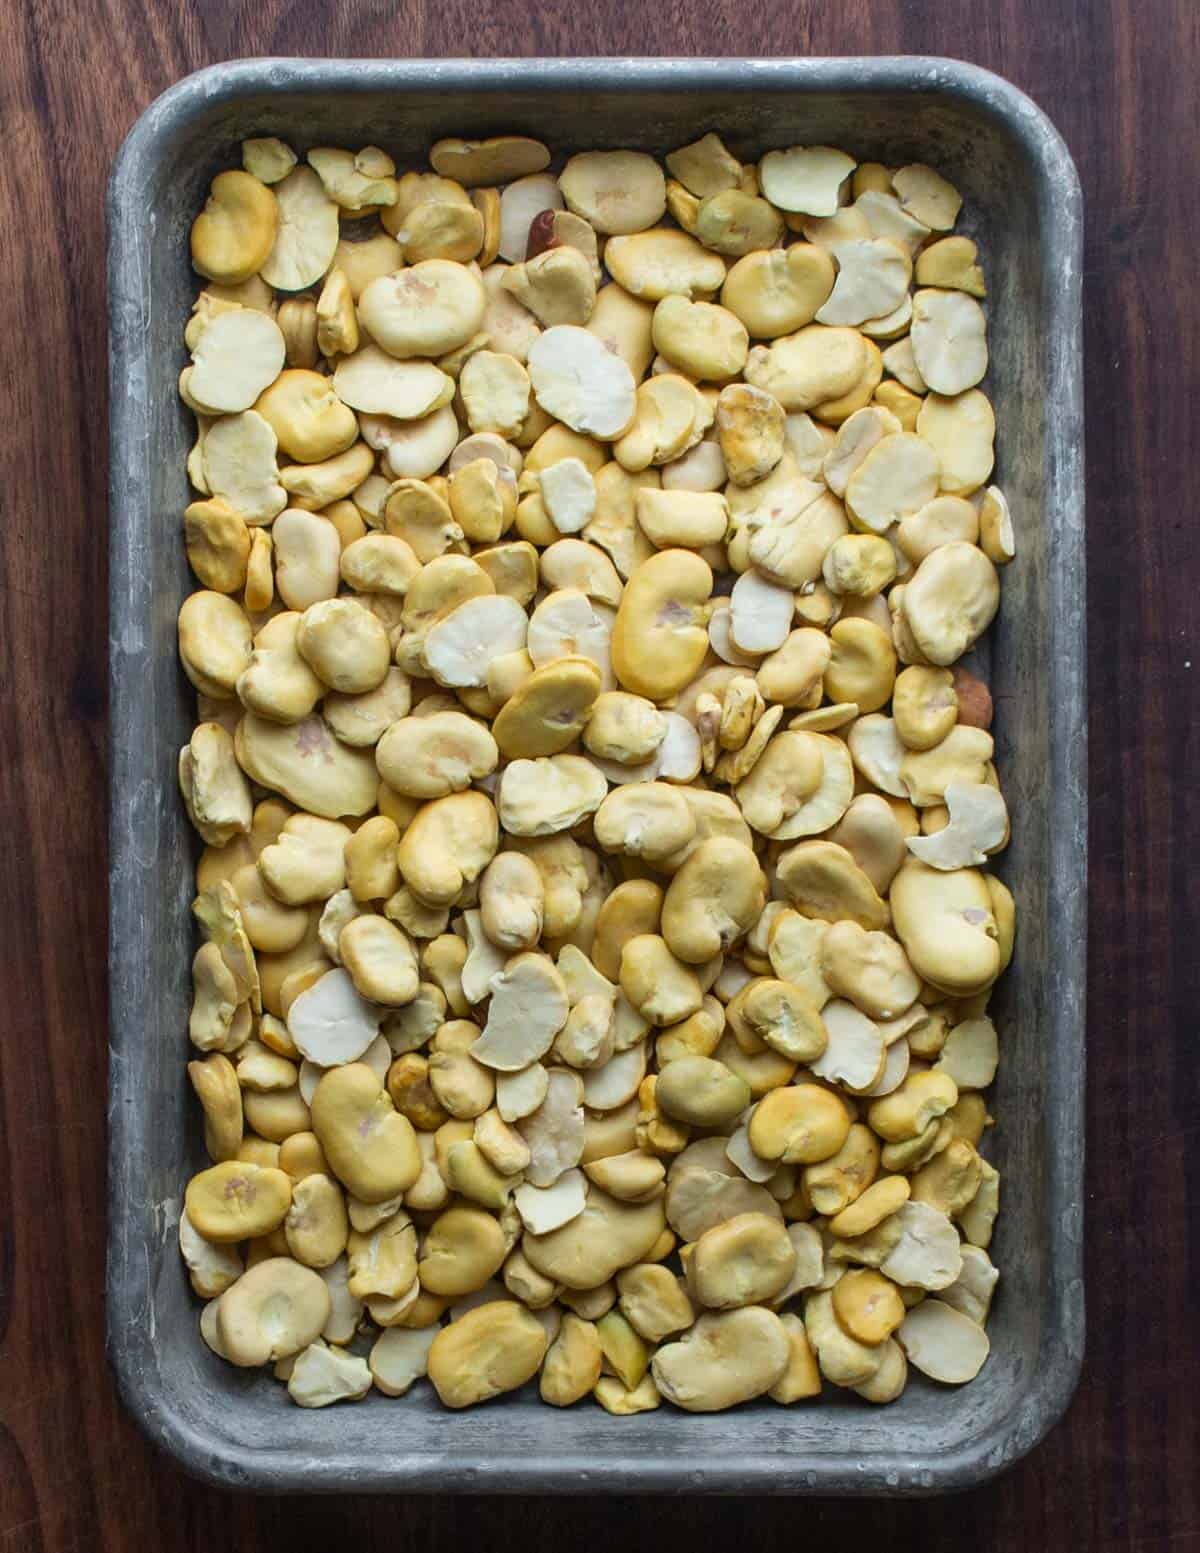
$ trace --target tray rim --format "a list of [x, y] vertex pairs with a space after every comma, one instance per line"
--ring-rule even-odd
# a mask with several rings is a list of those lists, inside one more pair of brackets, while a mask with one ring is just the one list
[[106, 1278], [107, 1349], [122, 1400], [151, 1440], [197, 1477], [219, 1486], [268, 1490], [553, 1493], [592, 1491], [927, 1494], [971, 1487], [988, 1480], [1031, 1450], [1064, 1413], [1078, 1382], [1085, 1342], [1082, 1268], [1083, 1100], [1087, 869], [1086, 638], [1083, 547], [1082, 196], [1077, 170], [1064, 142], [1046, 114], [1009, 81], [976, 65], [944, 57], [898, 55], [755, 58], [598, 56], [476, 59], [249, 58], [207, 66], [174, 83], [141, 113], [116, 156], [107, 191], [110, 403], [110, 704], [113, 730], [127, 724], [131, 700], [121, 674], [129, 655], [118, 634], [129, 618], [121, 585], [137, 543], [136, 505], [121, 480], [122, 450], [144, 439], [144, 402], [128, 388], [149, 360], [138, 331], [124, 327], [116, 304], [137, 302], [143, 235], [138, 191], [165, 134], [244, 93], [326, 90], [354, 94], [386, 88], [501, 89], [519, 73], [522, 89], [550, 92], [589, 87], [626, 91], [707, 87], [750, 92], [758, 88], [869, 94], [922, 92], [964, 100], [1001, 121], [1029, 157], [1041, 188], [1054, 190], [1056, 263], [1046, 268], [1046, 317], [1059, 342], [1047, 358], [1046, 490], [1064, 521], [1048, 538], [1049, 671], [1053, 762], [1059, 781], [1049, 805], [1049, 906], [1062, 937], [1081, 946], [1071, 963], [1046, 968], [1048, 1005], [1057, 1008], [1056, 1037], [1047, 1055], [1047, 1089], [1057, 1092], [1058, 1147], [1047, 1148], [1045, 1201], [1066, 1204], [1071, 1218], [1050, 1262], [1048, 1322], [1057, 1324], [1057, 1340], [1018, 1408], [975, 1439], [922, 1464], [900, 1451], [877, 1451], [864, 1463], [812, 1453], [798, 1455], [782, 1475], [777, 1457], [731, 1454], [707, 1462], [703, 1476], [670, 1456], [530, 1453], [519, 1465], [481, 1460], [469, 1466], [435, 1458], [382, 1457], [336, 1482], [300, 1450], [222, 1451], [176, 1410], [144, 1356], [145, 1338], [128, 1316], [144, 1296], [144, 1271], [122, 1223], [143, 1126], [136, 1103], [137, 1067], [113, 1032], [124, 1030], [135, 988], [120, 970], [122, 877], [137, 848], [137, 832], [121, 781], [124, 760], [114, 735], [110, 763], [109, 1239]]

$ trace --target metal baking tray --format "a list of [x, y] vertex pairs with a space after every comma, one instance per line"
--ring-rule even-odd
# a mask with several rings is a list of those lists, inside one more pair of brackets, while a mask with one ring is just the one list
[[[1046, 116], [1008, 82], [974, 67], [935, 58], [710, 60], [614, 59], [460, 61], [253, 60], [215, 66], [181, 81], [143, 113], [118, 156], [108, 192], [111, 404], [111, 921], [109, 1351], [124, 1399], [153, 1440], [201, 1478], [264, 1491], [590, 1492], [916, 1494], [964, 1487], [993, 1475], [1030, 1449], [1063, 1412], [1079, 1374], [1084, 1332], [1081, 1268], [1086, 864], [1086, 762], [1081, 349], [1081, 193], [1072, 159]], [[892, 164], [919, 158], [943, 170], [965, 194], [965, 228], [981, 240], [990, 289], [991, 392], [999, 427], [997, 476], [1016, 516], [1019, 558], [1007, 569], [993, 647], [998, 756], [1016, 825], [1001, 870], [1018, 899], [1018, 953], [995, 1001], [1003, 1048], [988, 1152], [1004, 1173], [1004, 1200], [993, 1252], [1003, 1273], [990, 1326], [992, 1356], [977, 1382], [945, 1390], [914, 1376], [899, 1403], [879, 1410], [845, 1395], [787, 1409], [761, 1404], [710, 1417], [670, 1409], [621, 1420], [588, 1403], [554, 1412], [526, 1392], [461, 1415], [443, 1410], [425, 1386], [400, 1403], [375, 1395], [358, 1405], [313, 1412], [296, 1409], [273, 1379], [225, 1366], [204, 1348], [175, 1237], [183, 1183], [204, 1161], [197, 1110], [184, 1078], [195, 844], [176, 790], [176, 754], [192, 725], [194, 695], [176, 664], [175, 615], [190, 582], [180, 535], [190, 423], [176, 393], [182, 330], [197, 283], [188, 263], [188, 229], [214, 173], [237, 162], [242, 137], [276, 133], [295, 145], [381, 143], [403, 166], [442, 135], [529, 131], [558, 149], [634, 145], [662, 153], [714, 128], [742, 155], [797, 143], [833, 143]]]

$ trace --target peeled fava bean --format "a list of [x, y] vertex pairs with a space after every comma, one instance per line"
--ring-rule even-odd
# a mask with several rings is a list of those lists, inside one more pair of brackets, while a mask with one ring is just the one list
[[455, 1409], [473, 1405], [519, 1387], [536, 1373], [547, 1348], [546, 1329], [516, 1301], [494, 1301], [474, 1308], [441, 1330], [428, 1351], [427, 1372], [442, 1404]]
[[863, 1408], [897, 1400], [912, 1368], [942, 1384], [968, 1383], [986, 1362], [1001, 1174], [988, 1157], [998, 1065], [1021, 1051], [991, 991], [1019, 946], [1016, 902], [996, 871], [1025, 823], [1024, 789], [1009, 789], [1004, 704], [984, 680], [1006, 569], [1020, 567], [1021, 479], [986, 385], [994, 324], [972, 212], [938, 169], [859, 160], [857, 145], [755, 146], [732, 124], [651, 155], [632, 123], [623, 147], [553, 146], [519, 133], [443, 138], [398, 166], [394, 147], [249, 138], [213, 177], [187, 238], [197, 285], [181, 327], [180, 400], [195, 421], [177, 527], [192, 583], [176, 608], [180, 667], [198, 697], [175, 774], [198, 846], [185, 1087], [199, 1169], [184, 1184], [178, 1239], [208, 1349], [238, 1366], [271, 1366], [295, 1406], [319, 1408], [367, 1395], [458, 1411], [518, 1390], [591, 1417], [818, 1401], [827, 1380]]
[[781, 1379], [788, 1365], [790, 1350], [788, 1335], [779, 1317], [759, 1305], [742, 1309], [702, 1315], [688, 1332], [676, 1341], [659, 1348], [651, 1365], [654, 1381], [664, 1398], [690, 1413], [720, 1411], [766, 1393]]

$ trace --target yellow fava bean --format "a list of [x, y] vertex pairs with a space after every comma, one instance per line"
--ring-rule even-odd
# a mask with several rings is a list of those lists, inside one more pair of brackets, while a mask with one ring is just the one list
[[892, 883], [891, 896], [895, 930], [916, 973], [954, 996], [967, 996], [991, 984], [999, 973], [1001, 956], [995, 915], [984, 875], [972, 868], [940, 872], [912, 858], [900, 869]]
[[788, 1366], [791, 1345], [781, 1319], [758, 1305], [741, 1309], [703, 1315], [682, 1339], [659, 1349], [652, 1362], [652, 1374], [659, 1390], [671, 1403], [690, 1412], [720, 1411], [767, 1392], [778, 1383]]
[[666, 1226], [662, 1199], [637, 1204], [621, 1202], [594, 1186], [589, 1186], [584, 1210], [578, 1217], [544, 1235], [524, 1237], [524, 1253], [537, 1271], [572, 1290], [592, 1290], [625, 1267], [643, 1260]]
[[812, 1062], [824, 1052], [828, 1039], [817, 1005], [802, 988], [786, 981], [763, 977], [751, 982], [731, 999], [726, 1012], [732, 1027], [743, 1026], [755, 1040], [763, 1042], [794, 1062]]
[[292, 1199], [284, 1225], [289, 1252], [300, 1264], [317, 1269], [331, 1266], [346, 1248], [349, 1224], [342, 1188], [326, 1173], [310, 1172], [294, 1182]]
[[750, 1099], [749, 1084], [721, 1062], [705, 1057], [684, 1057], [667, 1064], [660, 1074], [656, 1092], [656, 1102], [667, 1115], [691, 1125], [710, 1127], [726, 1125], [744, 1110]]
[[485, 794], [472, 791], [454, 794], [423, 804], [399, 842], [398, 857], [401, 873], [413, 890], [429, 905], [446, 905], [456, 898], [463, 885], [476, 879], [496, 852], [498, 841], [497, 811]]
[[777, 339], [810, 324], [833, 289], [835, 274], [833, 259], [823, 248], [798, 242], [785, 249], [774, 248], [745, 255], [729, 268], [721, 293], [721, 303], [740, 319], [752, 337], [763, 339]]
[[705, 1232], [695, 1244], [686, 1265], [687, 1285], [692, 1297], [708, 1309], [729, 1309], [767, 1303], [786, 1287], [796, 1266], [796, 1252], [781, 1221], [766, 1215], [750, 1213], [738, 1215]]
[[651, 934], [641, 934], [628, 939], [621, 948], [620, 981], [622, 990], [632, 1005], [646, 1020], [657, 1026], [671, 1025], [696, 1012], [702, 1006], [703, 992], [700, 982], [689, 966], [678, 960], [661, 937]]
[[180, 609], [178, 620], [179, 651], [185, 672], [192, 683], [202, 694], [224, 699], [232, 694], [239, 678], [250, 662], [252, 646], [250, 622], [238, 604], [220, 592], [208, 590], [191, 594]]
[[474, 1207], [454, 1207], [441, 1214], [426, 1235], [417, 1269], [422, 1287], [436, 1294], [461, 1296], [482, 1288], [502, 1264], [508, 1249], [500, 1224], [492, 1215]]
[[397, 1114], [377, 1075], [362, 1063], [353, 1063], [327, 1071], [318, 1084], [311, 1105], [312, 1127], [333, 1171], [350, 1193], [368, 1203], [382, 1202], [407, 1190], [416, 1181], [422, 1166], [413, 1128], [407, 1118]]
[[471, 1406], [521, 1386], [536, 1373], [546, 1351], [547, 1335], [541, 1324], [516, 1301], [495, 1301], [477, 1307], [439, 1331], [428, 1353], [428, 1375], [443, 1405], [453, 1408]]
[[[655, 348], [669, 363], [696, 380], [721, 383], [737, 375], [744, 367], [749, 348], [749, 338], [745, 325], [727, 308], [710, 303], [689, 301], [685, 295], [664, 296], [655, 309], [651, 335]], [[611, 259], [611, 243], [606, 251], [606, 261]]]
[[691, 551], [665, 550], [640, 564], [629, 578], [614, 625], [612, 648], [613, 667], [624, 689], [656, 701], [677, 693], [696, 673], [708, 649], [705, 606], [712, 592], [712, 572], [706, 563]]
[[536, 669], [504, 704], [494, 722], [493, 733], [500, 752], [508, 759], [527, 759], [553, 755], [565, 750], [573, 743], [587, 722], [601, 689], [601, 674], [595, 664], [587, 658], [566, 657], [555, 660]]
[[728, 837], [713, 837], [700, 843], [678, 870], [667, 891], [662, 909], [662, 934], [672, 954], [689, 965], [706, 962], [730, 948], [756, 922], [765, 901], [767, 884], [751, 848]]
[[542, 1400], [554, 1406], [568, 1406], [592, 1392], [600, 1378], [603, 1353], [595, 1325], [568, 1312], [564, 1317], [558, 1334], [547, 1350], [541, 1374], [540, 1393]]
[[283, 1171], [230, 1159], [192, 1177], [185, 1193], [185, 1203], [189, 1219], [199, 1234], [207, 1240], [222, 1244], [266, 1234], [282, 1223], [291, 1204], [292, 1182]]
[[416, 996], [419, 978], [416, 952], [406, 934], [384, 918], [367, 914], [357, 917], [344, 928], [339, 939], [339, 953], [360, 994], [371, 1001], [389, 1006], [397, 1006], [410, 1002]]
[[851, 1123], [845, 1106], [832, 1092], [816, 1084], [803, 1083], [773, 1090], [760, 1101], [751, 1119], [749, 1133], [750, 1145], [763, 1159], [778, 1159], [785, 1163], [813, 1164], [836, 1154], [845, 1142]]
[[332, 1302], [327, 1285], [318, 1273], [287, 1257], [273, 1256], [254, 1265], [222, 1295], [215, 1320], [221, 1355], [240, 1366], [256, 1366], [290, 1357], [316, 1340], [329, 1318]]
[[236, 170], [221, 173], [214, 178], [205, 208], [192, 225], [190, 241], [193, 265], [202, 274], [219, 283], [231, 285], [246, 281], [258, 271], [271, 253], [279, 223], [279, 207], [271, 190], [247, 172]]

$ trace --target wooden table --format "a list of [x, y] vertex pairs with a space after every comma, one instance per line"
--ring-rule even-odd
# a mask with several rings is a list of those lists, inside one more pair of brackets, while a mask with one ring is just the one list
[[[625, 1544], [836, 1546], [858, 1535], [893, 1549], [1154, 1551], [1200, 1549], [1200, 1264], [1193, 1146], [1200, 1135], [1198, 884], [1197, 770], [1200, 766], [1200, 578], [1194, 478], [1200, 414], [1200, 313], [1195, 300], [1200, 201], [1194, 163], [1198, 32], [1194, 0], [1105, 5], [1084, 0], [843, 0], [754, 0], [583, 6], [560, 0], [413, 0], [409, 6], [312, 0], [222, 6], [219, 0], [31, 0], [8, 8], [2, 56], [0, 487], [1, 835], [0, 974], [7, 1013], [0, 1042], [0, 1553], [201, 1553], [320, 1549], [607, 1547]], [[179, 75], [243, 54], [435, 54], [489, 53], [945, 53], [976, 61], [1013, 78], [1053, 115], [1077, 159], [1086, 191], [1092, 858], [1088, 1239], [1089, 1352], [1083, 1382], [1066, 1419], [1034, 1455], [993, 1485], [955, 1499], [896, 1504], [615, 1501], [257, 1501], [199, 1487], [151, 1451], [116, 1401], [104, 1357], [106, 448], [103, 190], [111, 157], [137, 113]]]

